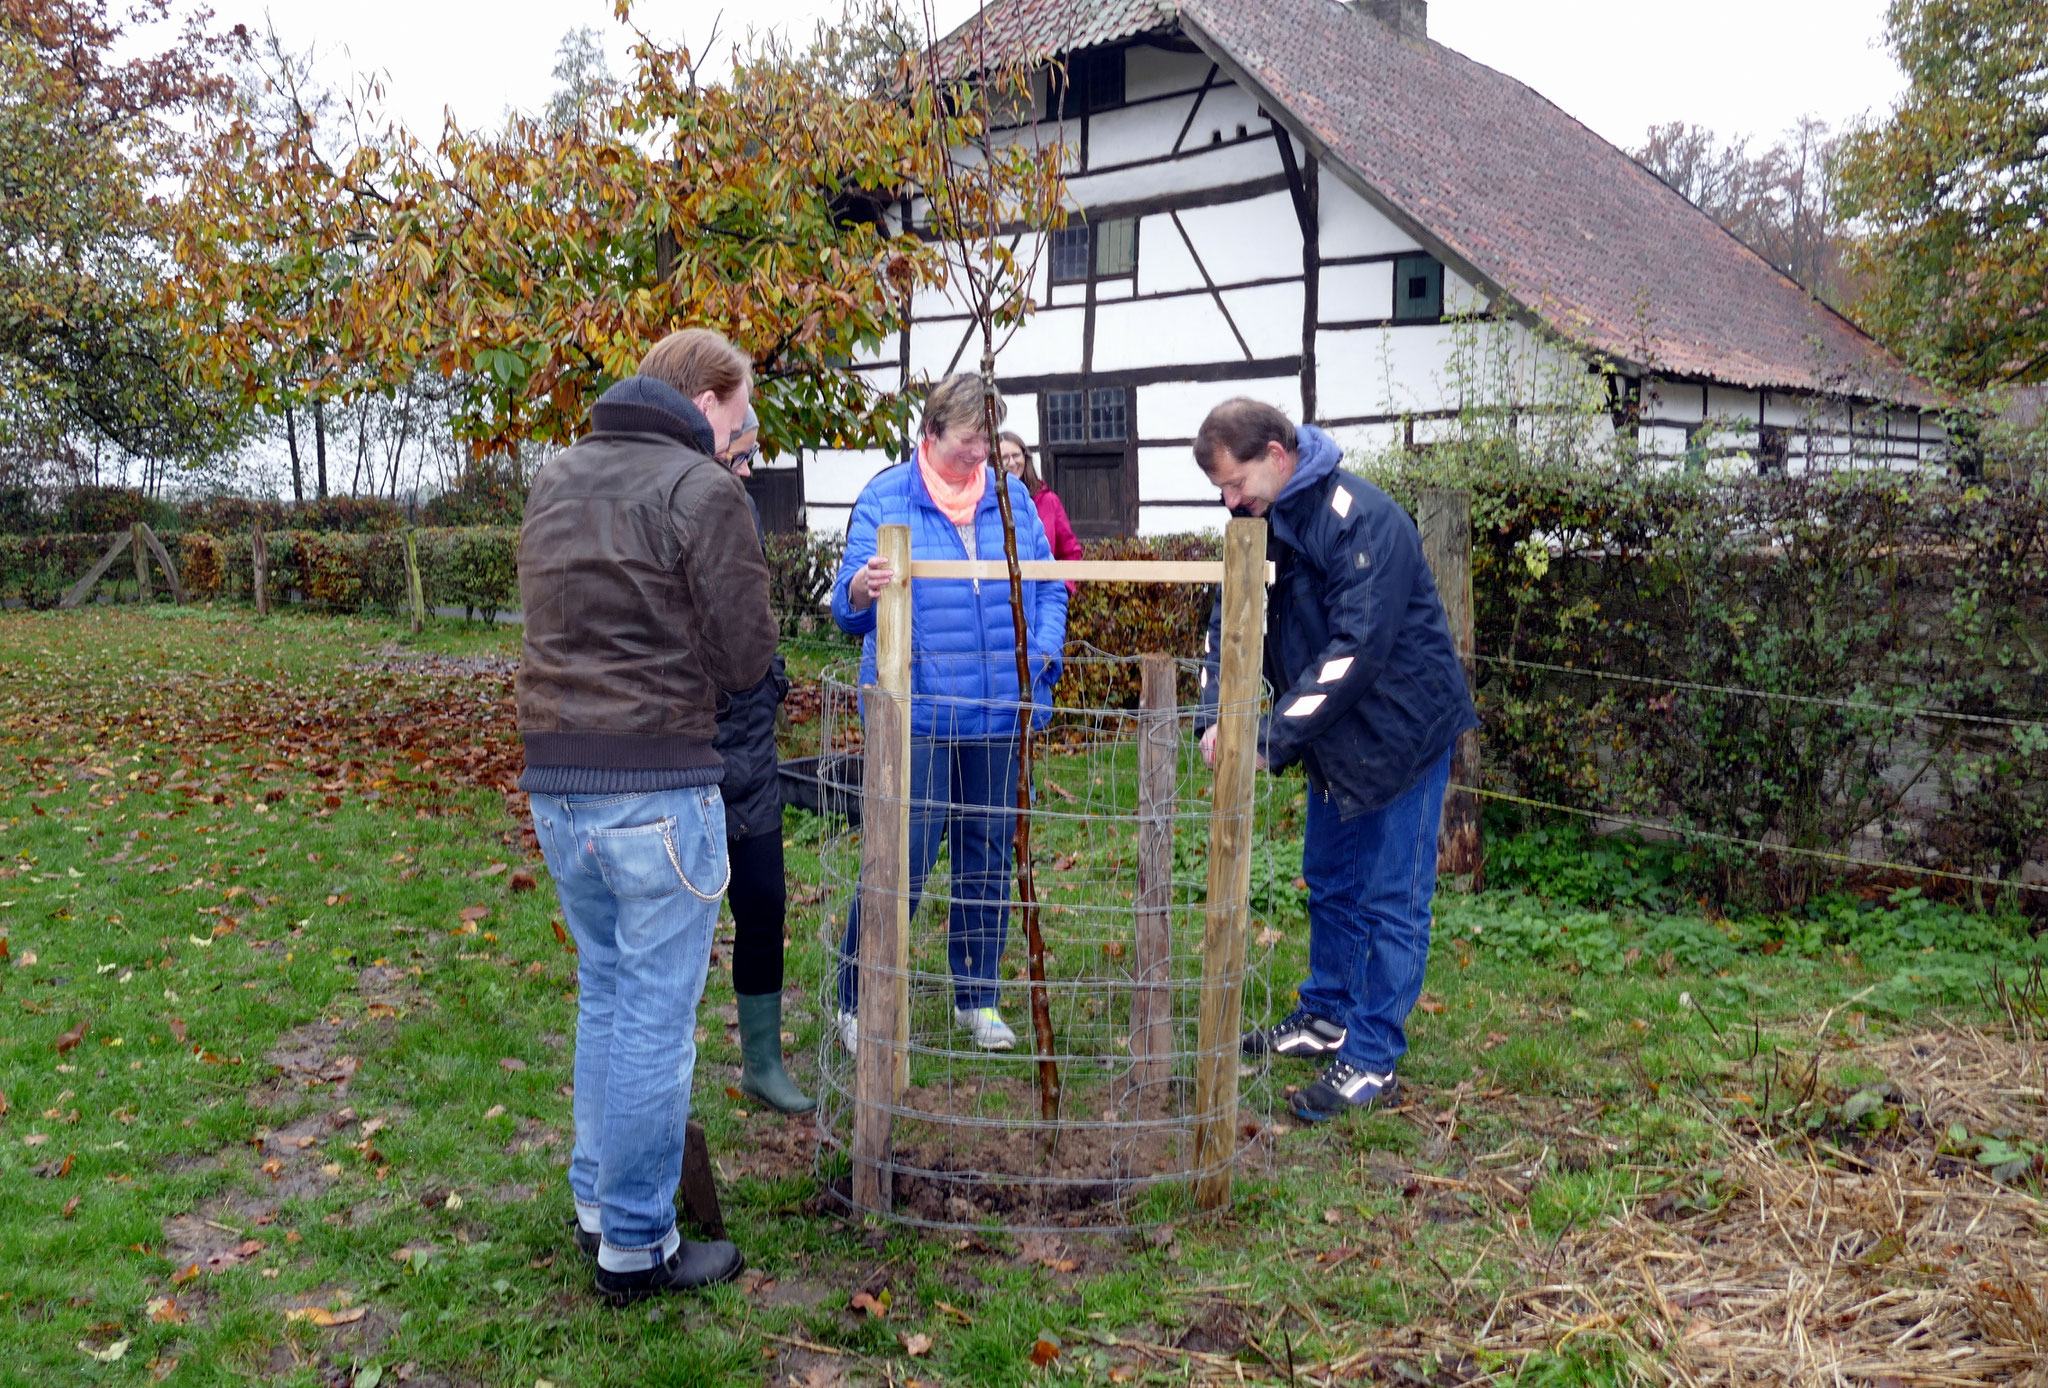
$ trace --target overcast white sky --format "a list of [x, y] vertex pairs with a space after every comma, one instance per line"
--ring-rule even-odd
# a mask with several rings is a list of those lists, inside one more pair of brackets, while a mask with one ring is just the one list
[[[1635, 145], [1650, 123], [1677, 119], [1704, 124], [1723, 134], [1773, 135], [1807, 112], [1838, 126], [1863, 113], [1882, 114], [1903, 84], [1879, 41], [1885, 0], [1724, 0], [1713, 6], [1634, 0], [1431, 0], [1430, 31], [1439, 41], [1522, 80], [1617, 144]], [[628, 38], [604, 0], [210, 0], [220, 21], [261, 26], [267, 15], [293, 48], [317, 47], [329, 83], [345, 87], [354, 72], [382, 72], [393, 107], [417, 133], [432, 138], [446, 106], [466, 125], [494, 125], [508, 108], [537, 109], [551, 92], [555, 48], [566, 30], [588, 24], [605, 32], [614, 72], [623, 75]], [[785, 27], [801, 38], [821, 16], [838, 14], [838, 0], [638, 0], [633, 18], [650, 32], [700, 43], [718, 21], [728, 43], [751, 25]], [[934, 0], [942, 29], [974, 11], [974, 0]]]

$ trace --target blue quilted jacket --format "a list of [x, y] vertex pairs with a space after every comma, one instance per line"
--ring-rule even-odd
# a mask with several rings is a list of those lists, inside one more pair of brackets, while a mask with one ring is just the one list
[[[912, 733], [919, 738], [968, 739], [1014, 736], [1019, 724], [1014, 632], [1007, 581], [918, 579], [912, 587]], [[914, 559], [968, 559], [959, 531], [931, 499], [918, 468], [909, 462], [883, 469], [862, 491], [852, 511], [843, 561], [832, 591], [832, 613], [843, 631], [864, 637], [860, 682], [875, 681], [875, 606], [856, 612], [848, 600], [848, 579], [875, 553], [878, 525], [908, 524]], [[1053, 690], [1061, 674], [1068, 591], [1062, 582], [1024, 582], [1035, 725], [1049, 720]], [[1036, 510], [1021, 480], [1003, 477], [1009, 487], [1020, 560], [1051, 559], [1050, 547]], [[998, 493], [988, 487], [973, 519], [978, 559], [999, 561], [1005, 556]]]

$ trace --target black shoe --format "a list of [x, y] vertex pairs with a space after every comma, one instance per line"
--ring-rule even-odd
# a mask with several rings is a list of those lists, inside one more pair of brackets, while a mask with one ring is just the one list
[[1347, 1029], [1329, 1020], [1297, 1008], [1284, 1019], [1272, 1027], [1256, 1029], [1246, 1033], [1241, 1040], [1241, 1052], [1248, 1057], [1272, 1055], [1309, 1059], [1336, 1053], [1346, 1039]]
[[734, 1244], [726, 1241], [700, 1242], [685, 1240], [665, 1262], [653, 1268], [628, 1272], [615, 1272], [599, 1267], [595, 1275], [596, 1292], [615, 1307], [666, 1292], [693, 1290], [733, 1280], [745, 1265]]
[[1393, 1073], [1376, 1074], [1358, 1069], [1343, 1061], [1331, 1061], [1317, 1081], [1293, 1095], [1290, 1106], [1295, 1117], [1307, 1123], [1319, 1123], [1346, 1113], [1366, 1109], [1390, 1099], [1397, 1093], [1398, 1083]]
[[598, 1253], [602, 1239], [599, 1233], [583, 1229], [578, 1221], [572, 1216], [571, 1221], [574, 1243], [577, 1250], [587, 1257], [594, 1260]]

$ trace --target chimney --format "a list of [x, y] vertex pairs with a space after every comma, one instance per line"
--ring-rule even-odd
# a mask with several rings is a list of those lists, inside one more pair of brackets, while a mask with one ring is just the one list
[[1386, 25], [1402, 36], [1419, 40], [1427, 38], [1427, 0], [1354, 0], [1354, 7], [1362, 13]]

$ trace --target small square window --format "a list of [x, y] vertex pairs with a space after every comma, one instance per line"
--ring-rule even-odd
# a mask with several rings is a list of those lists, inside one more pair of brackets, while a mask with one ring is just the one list
[[1096, 388], [1090, 392], [1089, 423], [1089, 441], [1123, 441], [1127, 433], [1126, 392], [1124, 387]]
[[1095, 273], [1098, 278], [1110, 278], [1128, 276], [1135, 274], [1137, 250], [1136, 219], [1122, 218], [1101, 222], [1095, 226]]
[[1079, 391], [1049, 392], [1045, 395], [1046, 427], [1046, 441], [1054, 444], [1077, 443], [1086, 441], [1087, 431], [1083, 393]]
[[1395, 288], [1394, 315], [1395, 321], [1428, 321], [1442, 318], [1443, 266], [1432, 257], [1425, 254], [1399, 257], [1394, 263]]
[[1071, 54], [1066, 63], [1062, 107], [1064, 116], [1070, 117], [1124, 106], [1126, 99], [1125, 50], [1116, 49], [1108, 51], [1086, 50]]
[[1084, 222], [1077, 221], [1050, 233], [1049, 254], [1051, 284], [1083, 283], [1089, 278], [1090, 248], [1090, 227]]

